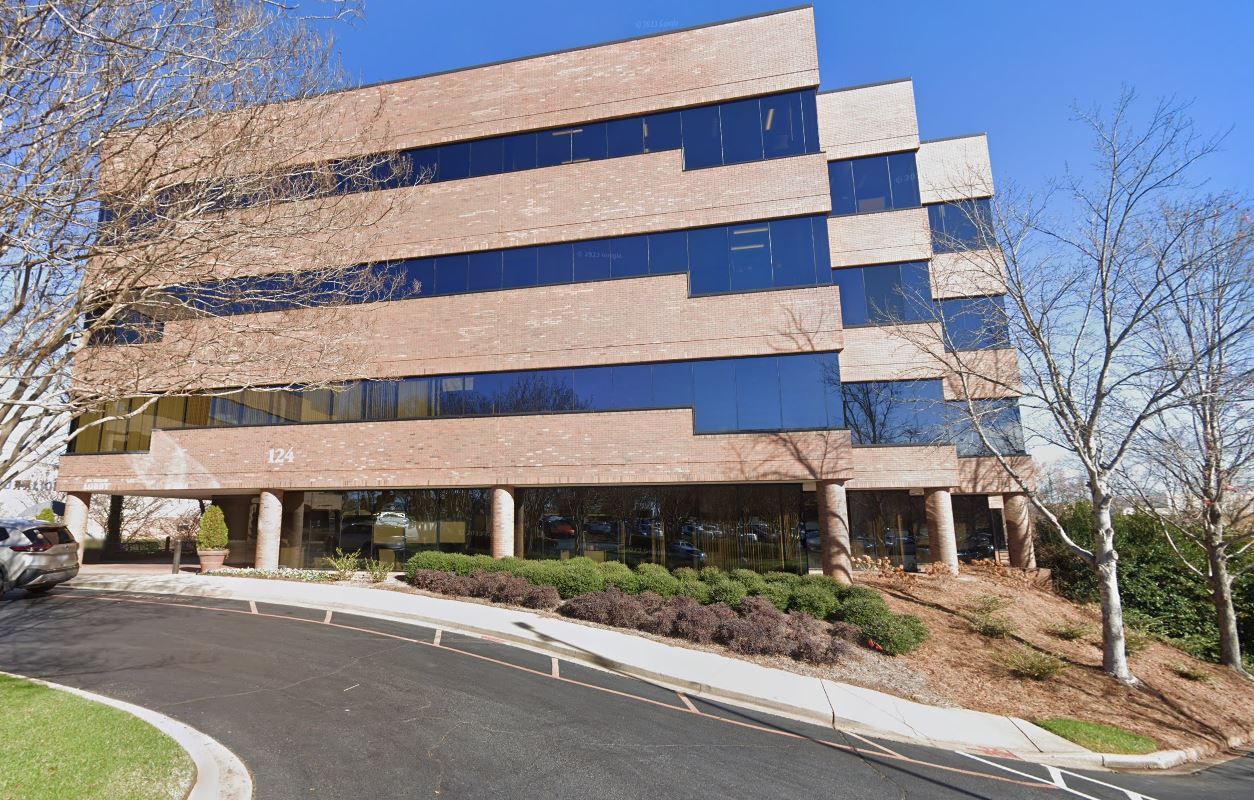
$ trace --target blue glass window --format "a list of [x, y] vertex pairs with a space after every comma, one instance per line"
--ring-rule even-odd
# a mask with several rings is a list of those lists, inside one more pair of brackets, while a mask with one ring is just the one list
[[688, 109], [682, 112], [682, 135], [685, 169], [695, 169], [723, 164], [719, 107], [715, 105]]
[[655, 363], [652, 368], [653, 384], [653, 407], [660, 408], [691, 407], [694, 403], [692, 363], [688, 362]]
[[430, 295], [435, 294], [435, 278], [434, 259], [427, 258], [423, 259], [410, 259], [402, 262], [403, 278], [400, 279], [401, 285], [398, 289], [406, 297]]
[[645, 152], [656, 152], [668, 150], [680, 149], [682, 145], [681, 124], [681, 111], [669, 112], [647, 115], [643, 120]]
[[[755, 430], [778, 430], [782, 427], [781, 416], [781, 390], [776, 357], [760, 357], [735, 360], [735, 369], [737, 417], [737, 429], [742, 431]], [[818, 387], [811, 385], [812, 392]]]
[[843, 324], [847, 326], [866, 324], [882, 325], [933, 320], [936, 316], [935, 305], [932, 300], [927, 262], [902, 263], [838, 269], [833, 271], [833, 277], [840, 289]]
[[883, 156], [876, 156], [830, 162], [828, 166], [833, 216], [896, 209], [919, 207], [920, 201], [915, 154], [909, 152]]
[[844, 268], [833, 270], [833, 282], [838, 285], [843, 327], [869, 324], [870, 318], [867, 302], [863, 268]]
[[609, 279], [612, 275], [613, 251], [613, 244], [615, 240], [606, 239], [579, 242], [573, 246], [574, 266], [574, 281], [578, 282]]
[[1008, 325], [1003, 296], [943, 300], [940, 304], [942, 320], [948, 347], [958, 351], [1002, 348], [1010, 347]]
[[801, 104], [805, 138], [805, 153], [821, 153], [822, 147], [820, 140], [817, 112], [817, 100], [815, 91], [804, 91], [799, 93]]
[[[770, 221], [771, 270], [773, 274], [773, 287], [808, 286], [816, 285], [816, 266], [820, 267], [825, 273], [831, 270], [826, 264], [817, 265], [814, 253], [813, 231], [811, 220], [802, 217]], [[827, 237], [825, 229], [822, 236]]]
[[572, 132], [571, 139], [571, 162], [605, 159], [607, 153], [606, 126], [603, 122], [585, 125]]
[[913, 380], [842, 384], [845, 421], [855, 444], [863, 445], [886, 444], [932, 444], [942, 440], [947, 411], [940, 380]]
[[613, 391], [617, 407], [624, 409], [641, 409], [653, 407], [653, 387], [652, 366], [645, 364], [613, 366]]
[[760, 107], [757, 99], [725, 103], [720, 110], [721, 117], [723, 164], [729, 164], [763, 160], [763, 150]]
[[436, 259], [435, 274], [435, 294], [441, 295], [466, 292], [468, 287], [468, 256], [464, 255], [443, 256]]
[[695, 229], [689, 232], [690, 271], [689, 290], [692, 296], [729, 292], [730, 287], [730, 279], [728, 257], [728, 239], [727, 228], [720, 228]]
[[760, 98], [761, 126], [765, 159], [801, 154], [805, 152], [805, 129], [802, 111], [801, 94], [788, 94]]
[[770, 230], [768, 224], [758, 224], [733, 227], [728, 230], [730, 258], [730, 290], [736, 292], [767, 288], [772, 285], [772, 272]]
[[649, 256], [649, 240], [644, 236], [631, 236], [610, 240], [611, 266], [611, 277], [617, 278], [646, 275], [650, 273]]
[[536, 248], [521, 248], [503, 251], [503, 265], [502, 288], [506, 289], [531, 287], [538, 285], [538, 253]]
[[893, 207], [891, 195], [887, 159], [883, 157], [874, 157], [853, 160], [851, 164], [857, 213], [886, 210]]
[[887, 156], [887, 161], [891, 182], [892, 208], [898, 208], [917, 207], [920, 203], [920, 198], [915, 153], [899, 153]]
[[986, 232], [991, 230], [992, 212], [990, 199], [984, 198], [975, 200], [929, 205], [928, 210], [933, 242], [933, 250], [938, 253], [952, 252], [983, 247]]
[[439, 167], [437, 173], [438, 180], [445, 181], [463, 179], [470, 176], [470, 143], [458, 143], [439, 146]]
[[[824, 363], [818, 358], [795, 359], [789, 358], [778, 358], [779, 386], [781, 410], [781, 428], [786, 429], [820, 429], [829, 427], [826, 392], [816, 391], [816, 387], [824, 386], [828, 378], [824, 370]], [[835, 378], [835, 388], [839, 388], [838, 374]], [[839, 423], [831, 427], [840, 427]]]
[[537, 134], [537, 167], [543, 167], [554, 166], [569, 163], [571, 159], [571, 151], [573, 128], [554, 131], [542, 131]]
[[694, 405], [694, 428], [697, 433], [733, 432], [737, 428], [737, 408], [735, 376], [735, 365], [730, 359], [717, 361], [694, 362], [692, 366]]
[[504, 156], [504, 172], [518, 171], [536, 168], [537, 163], [537, 133], [526, 133], [503, 138]]
[[853, 181], [852, 164], [848, 161], [834, 161], [828, 163], [829, 179], [833, 215], [847, 215], [857, 213], [857, 208]]
[[611, 121], [606, 123], [607, 133], [607, 156], [611, 158], [642, 154], [644, 150], [644, 121], [639, 117]]
[[613, 386], [613, 367], [586, 367], [572, 370], [574, 392], [577, 396], [580, 409], [594, 411], [616, 410], [619, 406], [616, 404]]
[[686, 273], [689, 267], [688, 244], [688, 234], [685, 230], [666, 233], [652, 234], [648, 235], [649, 267], [650, 274]]
[[505, 139], [500, 137], [471, 142], [469, 175], [473, 177], [493, 175], [501, 173], [504, 169], [504, 145]]
[[481, 291], [494, 290], [502, 288], [502, 251], [489, 251], [469, 254], [469, 270], [467, 287], [469, 291]]
[[573, 272], [573, 245], [568, 243], [545, 245], [538, 248], [539, 254], [539, 285], [554, 285], [572, 282]]

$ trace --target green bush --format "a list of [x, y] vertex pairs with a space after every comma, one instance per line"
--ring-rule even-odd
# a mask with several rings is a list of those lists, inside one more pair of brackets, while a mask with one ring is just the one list
[[774, 583], [764, 582], [763, 586], [757, 594], [772, 603], [775, 607], [781, 611], [788, 611], [790, 606], [792, 597], [792, 589], [786, 583]]
[[706, 581], [717, 580], [726, 576], [718, 566], [708, 566], [701, 569], [699, 573], [701, 580]]
[[766, 580], [760, 574], [748, 569], [736, 569], [728, 573], [729, 577], [744, 586], [746, 590], [749, 594], [760, 594], [764, 588], [768, 585]]
[[871, 594], [860, 592], [848, 599], [839, 609], [836, 616], [841, 620], [857, 626], [861, 632], [864, 644], [877, 647], [888, 655], [900, 655], [916, 649], [928, 638], [928, 632], [922, 621], [913, 615], [894, 615], [880, 596], [869, 590], [863, 590]]
[[782, 584], [793, 588], [801, 584], [801, 576], [794, 573], [771, 571], [762, 575], [763, 580], [769, 583]]
[[799, 611], [820, 620], [824, 620], [838, 608], [839, 604], [831, 592], [824, 587], [811, 584], [809, 585], [801, 585], [792, 590], [789, 610]]
[[678, 579], [682, 580], [690, 578], [700, 580], [700, 572], [694, 568], [690, 567], [680, 567], [673, 570], [672, 573]]
[[853, 587], [842, 583], [828, 576], [816, 574], [799, 576], [798, 586], [812, 586], [820, 588], [832, 595], [837, 602], [841, 602], [852, 594]]
[[407, 577], [411, 582], [416, 570], [435, 570], [450, 573], [454, 571], [454, 558], [459, 554], [446, 553], [438, 551], [421, 551], [410, 558], [406, 563], [405, 569]]
[[1065, 670], [1068, 665], [1062, 660], [1048, 653], [1041, 653], [1026, 647], [1020, 647], [997, 654], [996, 659], [1005, 666], [1012, 675], [1019, 678], [1041, 681], [1051, 678]]
[[57, 520], [56, 516], [50, 507], [42, 509], [36, 516], [36, 519], [48, 523], [56, 523]]
[[205, 510], [200, 519], [197, 540], [197, 548], [203, 550], [220, 550], [228, 548], [229, 532], [221, 507], [216, 505], [210, 505]]
[[679, 586], [675, 596], [689, 597], [700, 603], [707, 605], [712, 602], [712, 592], [710, 584], [689, 575], [679, 579]]
[[715, 577], [708, 578], [704, 581], [710, 590], [711, 602], [723, 603], [733, 608], [739, 607], [741, 600], [748, 595], [748, 591], [743, 584], [723, 574], [719, 574]]
[[664, 566], [654, 564], [642, 563], [636, 568], [636, 574], [641, 592], [651, 591], [664, 598], [674, 597], [678, 592], [680, 583]]
[[337, 547], [333, 555], [326, 557], [335, 573], [338, 580], [348, 580], [359, 567], [361, 562], [360, 556], [356, 551], [346, 552]]
[[530, 562], [521, 574], [536, 585], [555, 587], [563, 600], [580, 595], [605, 590], [606, 579], [599, 569], [597, 563], [585, 557], [577, 557], [568, 560], [538, 561]]
[[625, 564], [615, 561], [608, 561], [600, 564], [599, 568], [605, 580], [606, 587], [613, 587], [626, 594], [637, 594], [641, 591], [638, 576]]

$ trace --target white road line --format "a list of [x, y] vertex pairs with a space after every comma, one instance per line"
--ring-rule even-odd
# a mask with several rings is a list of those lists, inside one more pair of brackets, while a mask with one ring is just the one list
[[332, 619], [332, 610], [327, 609], [324, 616], [323, 623], [326, 624], [330, 624]]
[[439, 647], [441, 642], [441, 638], [442, 630], [437, 628], [435, 631], [432, 644], [435, 646]]
[[844, 731], [845, 734], [861, 741], [867, 744], [877, 748], [895, 757], [904, 758], [901, 754], [894, 751], [875, 741], [849, 731]]
[[1035, 775], [1017, 770], [977, 756], [961, 751], [954, 751], [959, 755], [975, 760], [984, 764], [1037, 782], [1044, 785], [1057, 787], [1068, 793], [1086, 800], [1101, 800], [1093, 796], [1083, 793], [1064, 785], [1059, 785]]
[[249, 602], [250, 612], [253, 614], [258, 614], [258, 610], [255, 601], [250, 600]]
[[1040, 765], [1045, 768], [1055, 785], [1064, 788], [1068, 788], [1060, 770], [1058, 768], [1048, 765]]
[[554, 657], [551, 657], [551, 676], [556, 678], [560, 677], [559, 662], [558, 658]]
[[343, 692], [346, 692], [356, 688], [360, 686], [362, 684], [358, 683], [344, 689]]
[[688, 697], [682, 693], [676, 692], [678, 697], [690, 712], [698, 714], [701, 713]]
[[1084, 780], [1118, 791], [1122, 792], [1131, 800], [1155, 800], [1155, 798], [1134, 791], [1126, 788], [1110, 784], [1089, 776], [1065, 770], [1050, 768], [1052, 772], [1056, 772], [1070, 776], [1073, 778]]

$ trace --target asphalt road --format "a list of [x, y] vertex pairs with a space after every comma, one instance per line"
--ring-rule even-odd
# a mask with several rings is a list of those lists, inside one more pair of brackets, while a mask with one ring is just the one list
[[0, 605], [0, 669], [90, 690], [159, 710], [216, 738], [242, 758], [254, 775], [257, 800], [308, 798], [785, 798], [965, 798], [1066, 798], [1182, 800], [1254, 797], [1254, 758], [1247, 757], [1192, 775], [1124, 775], [1061, 771], [984, 754], [966, 754], [862, 738], [825, 728], [691, 699], [646, 683], [495, 642], [362, 617], [262, 604], [59, 589], [41, 598], [12, 591]]

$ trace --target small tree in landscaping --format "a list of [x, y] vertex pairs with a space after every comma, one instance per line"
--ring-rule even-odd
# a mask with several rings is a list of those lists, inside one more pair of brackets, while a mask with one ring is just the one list
[[228, 547], [229, 532], [222, 509], [215, 505], [210, 505], [205, 511], [200, 520], [197, 538], [197, 545], [199, 550], [222, 550]]

